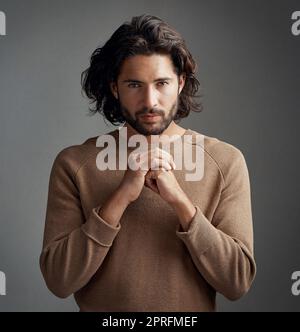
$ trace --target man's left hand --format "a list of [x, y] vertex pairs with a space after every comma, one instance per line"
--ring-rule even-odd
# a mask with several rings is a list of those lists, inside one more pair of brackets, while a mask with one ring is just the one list
[[173, 172], [170, 170], [167, 171], [163, 169], [155, 170], [150, 169], [145, 177], [145, 185], [157, 193], [168, 203], [172, 205], [181, 200], [185, 194], [179, 184]]

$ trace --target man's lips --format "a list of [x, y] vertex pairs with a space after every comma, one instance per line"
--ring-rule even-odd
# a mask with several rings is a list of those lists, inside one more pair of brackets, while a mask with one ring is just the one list
[[158, 114], [147, 114], [140, 116], [144, 119], [149, 120], [156, 120], [161, 116]]

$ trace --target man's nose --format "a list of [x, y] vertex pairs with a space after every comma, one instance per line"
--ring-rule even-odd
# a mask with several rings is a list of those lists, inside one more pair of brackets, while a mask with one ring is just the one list
[[150, 109], [154, 108], [158, 106], [158, 102], [157, 97], [158, 99], [157, 92], [153, 87], [150, 86], [145, 88], [143, 92], [143, 104], [145, 108]]

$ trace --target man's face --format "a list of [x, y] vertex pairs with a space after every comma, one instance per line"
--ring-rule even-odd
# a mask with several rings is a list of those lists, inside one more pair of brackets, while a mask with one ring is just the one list
[[177, 112], [179, 95], [184, 85], [184, 76], [177, 77], [171, 58], [167, 55], [154, 54], [152, 55], [137, 55], [128, 58], [123, 62], [117, 82], [117, 84], [112, 83], [111, 88], [114, 95], [119, 101], [122, 113], [127, 123], [139, 133], [143, 135], [160, 135], [170, 124], [173, 120]]

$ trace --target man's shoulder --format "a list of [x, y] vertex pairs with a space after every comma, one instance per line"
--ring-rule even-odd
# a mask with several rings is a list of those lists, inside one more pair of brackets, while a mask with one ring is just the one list
[[[96, 155], [100, 151], [96, 144], [97, 140], [100, 135], [98, 136], [91, 137], [87, 139], [80, 144], [68, 146], [59, 151], [54, 161], [54, 165], [62, 165], [71, 168], [76, 171], [85, 161], [91, 157]], [[106, 135], [110, 135], [114, 136], [116, 131], [114, 130], [104, 134]]]
[[194, 130], [189, 131], [194, 135], [200, 135], [202, 138], [198, 141], [203, 142], [201, 145], [205, 153], [205, 157], [210, 159], [223, 173], [227, 172], [229, 167], [236, 163], [244, 162], [244, 156], [241, 150], [236, 146], [230, 143], [220, 139], [216, 137], [206, 135], [198, 132]]

